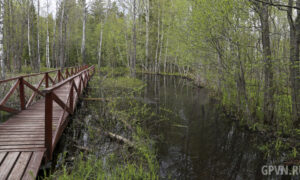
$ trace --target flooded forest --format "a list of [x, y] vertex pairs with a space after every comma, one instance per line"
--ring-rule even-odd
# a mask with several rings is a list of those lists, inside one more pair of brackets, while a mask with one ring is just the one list
[[[0, 0], [0, 179], [10, 179], [16, 168], [9, 171], [4, 169], [22, 166], [17, 163], [10, 164], [5, 162], [13, 151], [28, 151], [31, 144], [5, 152], [16, 142], [23, 144], [21, 140], [30, 136], [30, 142], [39, 141], [37, 147], [45, 150], [36, 175], [32, 173], [31, 179], [58, 179], [67, 180], [96, 179], [191, 179], [216, 180], [220, 179], [237, 180], [260, 179], [293, 180], [300, 179], [300, 0]], [[29, 129], [35, 135], [10, 139], [5, 139], [8, 135], [23, 131], [15, 127], [4, 127], [22, 112], [41, 100], [45, 105], [42, 128], [37, 131]], [[61, 132], [51, 121], [57, 116], [54, 106], [58, 105], [69, 114]], [[66, 83], [70, 93], [65, 104], [63, 98], [49, 94], [50, 90], [61, 87]], [[15, 172], [24, 175], [28, 172], [21, 168]], [[24, 155], [16, 155], [15, 160], [26, 159]], [[54, 105], [49, 106], [47, 98], [53, 98]], [[52, 131], [59, 134], [59, 138], [52, 139]], [[50, 130], [47, 126], [47, 116], [51, 119]], [[52, 143], [54, 148], [49, 152], [48, 146], [52, 147]], [[47, 107], [53, 112], [50, 116]]]

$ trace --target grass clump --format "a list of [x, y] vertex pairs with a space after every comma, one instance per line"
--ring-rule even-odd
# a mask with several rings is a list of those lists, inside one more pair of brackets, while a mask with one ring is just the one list
[[142, 89], [145, 85], [146, 84], [142, 81], [138, 79], [129, 77], [128, 76], [126, 77], [120, 77], [112, 78], [108, 78], [103, 81], [102, 86], [108, 89], [112, 88], [129, 89]]

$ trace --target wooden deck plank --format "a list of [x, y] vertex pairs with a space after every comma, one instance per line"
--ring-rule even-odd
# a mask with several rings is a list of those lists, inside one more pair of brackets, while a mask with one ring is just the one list
[[9, 175], [9, 174], [15, 163], [20, 153], [21, 152], [9, 152], [4, 161], [1, 165], [0, 168], [0, 179], [3, 180], [1, 179], [6, 179]]
[[43, 137], [9, 137], [5, 139], [1, 139], [0, 137], [0, 143], [3, 142], [11, 142], [26, 141], [43, 141], [46, 139]]
[[40, 128], [36, 128], [32, 129], [26, 128], [12, 129], [4, 129], [0, 128], [0, 133], [3, 132], [34, 132], [32, 131], [37, 132], [44, 132], [44, 129]]
[[0, 164], [1, 166], [2, 162], [4, 159], [7, 153], [5, 152], [0, 152]]
[[42, 148], [33, 148], [35, 149], [31, 148], [27, 148], [17, 149], [12, 149], [0, 150], [0, 152], [33, 152], [34, 151], [45, 152], [46, 149], [44, 147]]
[[4, 142], [0, 142], [0, 149], [2, 146], [17, 145], [43, 145], [44, 143], [44, 141], [31, 141], [27, 140], [25, 141], [14, 141]]
[[22, 180], [34, 180], [38, 172], [40, 165], [41, 164], [44, 153], [45, 152], [34, 152], [32, 155], [27, 167], [27, 170], [26, 168], [23, 178], [22, 176]]
[[17, 135], [0, 135], [0, 138], [6, 138], [4, 139], [9, 138], [23, 138], [38, 137], [43, 137], [45, 136], [41, 136], [38, 134], [28, 134], [26, 135], [21, 135], [23, 136]]
[[25, 149], [34, 148], [32, 149], [37, 148], [42, 148], [45, 146], [43, 145], [8, 145], [6, 146], [0, 146], [0, 150], [15, 149]]
[[35, 132], [37, 131], [29, 132], [15, 132], [11, 131], [13, 132], [5, 131], [0, 131], [0, 136], [3, 135], [11, 135], [15, 134], [15, 135], [30, 134], [41, 134], [41, 135], [45, 133], [43, 132]]
[[16, 164], [11, 172], [9, 178], [8, 176], [8, 180], [16, 180], [21, 179], [28, 164], [32, 154], [32, 152], [22, 152], [19, 157], [17, 162], [16, 163]]

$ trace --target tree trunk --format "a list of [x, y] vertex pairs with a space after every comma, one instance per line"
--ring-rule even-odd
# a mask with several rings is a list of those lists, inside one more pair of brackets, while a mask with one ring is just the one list
[[[288, 8], [287, 16], [290, 28], [290, 77], [292, 93], [292, 117], [294, 122], [298, 127], [300, 123], [300, 92], [300, 68], [299, 70], [300, 65], [299, 56], [300, 34], [300, 12], [298, 9], [297, 12], [297, 16], [295, 21], [294, 23], [293, 16], [293, 10], [292, 8]], [[294, 4], [293, 0], [289, 0], [289, 6], [293, 6]], [[296, 5], [298, 7], [300, 7], [300, 0], [297, 0]]]
[[132, 28], [133, 34], [133, 48], [131, 60], [131, 76], [134, 77], [136, 76], [136, 68], [135, 70], [136, 62], [136, 43], [137, 39], [136, 34], [136, 13], [137, 15], [136, 10], [136, 0], [133, 0], [133, 30]]
[[166, 73], [167, 60], [168, 54], [168, 39], [167, 37], [166, 43], [165, 52], [164, 65], [164, 73]]
[[3, 25], [4, 9], [4, 0], [0, 0], [0, 58], [1, 74], [1, 79], [5, 79], [5, 64], [3, 54], [4, 54], [3, 51], [4, 51], [3, 46]]
[[30, 6], [30, 1], [28, 1], [28, 8], [27, 17], [28, 15], [27, 20], [27, 34], [28, 50], [28, 54], [31, 67], [34, 69], [34, 64], [32, 60], [31, 52], [31, 48], [30, 35], [30, 8], [31, 4]]
[[159, 54], [158, 50], [159, 52], [160, 37], [160, 14], [158, 14], [158, 20], [157, 35], [157, 43], [156, 48], [155, 63], [155, 68], [154, 70], [156, 74], [158, 71], [157, 72], [158, 68], [158, 52]]
[[86, 43], [86, 23], [87, 11], [86, 2], [87, 1], [83, 0], [83, 24], [82, 29], [83, 27], [82, 32], [82, 38], [81, 53], [83, 64], [86, 64], [85, 54], [86, 52], [85, 41]]
[[64, 52], [63, 35], [63, 26], [64, 18], [65, 4], [66, 0], [63, 0], [62, 5], [61, 3], [62, 7], [63, 5], [61, 14], [60, 27], [60, 53], [59, 62], [60, 68], [63, 68], [64, 66], [64, 56], [65, 50]]
[[[4, 29], [3, 27], [3, 33], [4, 33], [6, 37], [5, 41], [6, 41], [6, 49], [4, 57], [7, 71], [12, 71], [11, 66], [12, 48], [12, 44], [14, 41], [12, 35], [13, 35], [12, 30], [13, 29], [11, 23], [12, 14], [11, 7], [12, 2], [9, 0], [5, 0], [7, 1], [3, 1], [5, 2], [3, 3], [8, 5], [6, 7], [8, 8], [6, 14], [4, 12], [3, 16], [3, 20], [7, 19], [6, 20], [6, 25]], [[4, 8], [2, 9], [5, 9], [5, 5]], [[4, 42], [3, 44], [5, 44]]]
[[48, 2], [48, 0], [46, 2], [47, 10], [47, 14], [46, 16], [47, 20], [46, 18], [47, 23], [46, 21], [47, 25], [47, 30], [46, 45], [46, 64], [47, 68], [50, 68], [51, 67], [49, 51], [49, 24], [48, 11], [49, 7]]
[[[164, 34], [164, 26], [162, 21], [161, 29], [162, 27], [161, 32], [162, 30], [161, 34], [160, 47], [159, 53], [158, 64], [158, 72], [160, 73], [161, 58], [163, 49]], [[161, 18], [161, 20], [163, 16], [163, 12]]]
[[261, 33], [262, 39], [263, 50], [264, 64], [264, 71], [265, 75], [264, 82], [264, 105], [263, 110], [264, 108], [264, 119], [265, 123], [269, 124], [273, 123], [272, 122], [274, 111], [274, 102], [273, 98], [274, 94], [273, 79], [272, 58], [271, 47], [270, 39], [269, 18], [269, 6], [266, 4], [262, 4], [260, 8], [259, 9], [259, 13], [262, 29], [262, 35]]
[[150, 13], [150, 5], [149, 0], [146, 0], [146, 18], [145, 16], [146, 22], [146, 36], [145, 51], [145, 57], [146, 69], [148, 69], [149, 55], [149, 29]]
[[101, 24], [100, 37], [99, 42], [98, 57], [98, 66], [99, 70], [101, 66], [101, 62], [102, 48], [103, 34], [103, 26], [102, 28], [103, 24], [102, 22]]
[[[52, 42], [53, 40], [52, 47], [52, 61], [53, 67], [55, 63], [55, 67], [58, 67], [58, 63], [59, 64], [56, 52], [56, 30], [57, 22], [57, 18], [55, 18], [54, 21], [54, 27], [53, 31], [54, 31], [53, 35], [53, 39]], [[58, 12], [58, 3], [56, 3], [56, 12]], [[58, 17], [57, 15], [56, 17]]]
[[99, 70], [101, 66], [102, 50], [103, 34], [104, 27], [106, 23], [108, 15], [108, 13], [110, 6], [111, 1], [109, 0], [108, 0], [107, 5], [106, 13], [105, 15], [104, 24], [103, 21], [102, 22], [101, 18], [100, 16], [101, 26], [100, 35], [99, 42], [98, 57], [98, 66]]
[[41, 64], [40, 55], [40, 46], [39, 31], [39, 16], [40, 12], [39, 14], [40, 10], [40, 0], [37, 0], [38, 9], [37, 18], [37, 64], [36, 69], [37, 67], [36, 71], [39, 72], [40, 70], [40, 62]]

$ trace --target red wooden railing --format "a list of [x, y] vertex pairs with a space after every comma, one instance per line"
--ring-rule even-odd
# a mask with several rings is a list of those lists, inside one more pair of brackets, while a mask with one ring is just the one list
[[[41, 91], [42, 88], [48, 88], [50, 84], [54, 85], [75, 74], [89, 67], [85, 66], [81, 66], [79, 67], [74, 67], [66, 68], [63, 70], [56, 70], [40, 73], [32, 74], [21, 76], [16, 77], [4, 80], [0, 80], [0, 86], [2, 86], [6, 83], [10, 83], [16, 81], [0, 102], [0, 111], [5, 111], [11, 113], [17, 113], [28, 108], [33, 102], [35, 97], [38, 95], [43, 96], [45, 96]], [[5, 106], [6, 103], [16, 90], [18, 88], [19, 90], [19, 97], [20, 109], [16, 109], [15, 107], [11, 107]], [[30, 83], [26, 79], [26, 78], [37, 77], [42, 76], [37, 85], [35, 86]], [[28, 101], [26, 103], [25, 96], [25, 88], [30, 88], [33, 92]], [[50, 74], [53, 74], [51, 73], [56, 73], [55, 78], [51, 78]]]
[[[0, 111], [5, 111], [11, 113], [17, 113], [28, 108], [33, 102], [35, 97], [38, 95], [45, 97], [45, 139], [46, 157], [49, 161], [51, 159], [54, 148], [58, 141], [64, 129], [66, 117], [70, 114], [73, 114], [76, 102], [86, 86], [89, 80], [96, 70], [94, 66], [89, 67], [87, 66], [82, 66], [78, 67], [65, 68], [64, 70], [57, 70], [40, 73], [21, 76], [8, 79], [0, 81], [0, 85], [3, 85], [5, 83], [14, 83], [8, 92], [0, 102]], [[59, 120], [54, 132], [52, 132], [53, 122], [53, 103], [55, 102], [63, 109], [63, 113]], [[9, 107], [4, 105], [13, 94], [18, 87], [19, 91], [19, 95], [20, 111], [14, 107]], [[67, 101], [65, 102], [56, 94], [56, 90], [65, 89], [67, 86], [69, 89], [67, 96]], [[36, 76], [42, 76], [38, 81], [37, 85], [33, 85], [26, 80], [26, 78], [34, 77]], [[25, 96], [25, 87], [34, 91], [28, 100], [26, 103]], [[54, 72], [54, 79], [49, 75]]]
[[[64, 127], [64, 122], [63, 122], [68, 114], [73, 114], [76, 105], [76, 101], [83, 91], [92, 75], [94, 74], [95, 70], [94, 66], [88, 67], [90, 68], [85, 68], [80, 72], [49, 88], [43, 89], [43, 94], [45, 94], [45, 139], [46, 155], [47, 159], [51, 159], [55, 146], [59, 139], [63, 131]], [[64, 110], [63, 114], [60, 118], [56, 129], [53, 135], [52, 133], [53, 109], [53, 103], [55, 102]], [[62, 101], [55, 92], [55, 91], [63, 88], [68, 85], [70, 88], [67, 97], [67, 101], [65, 102]], [[77, 80], [77, 85], [76, 83]]]

